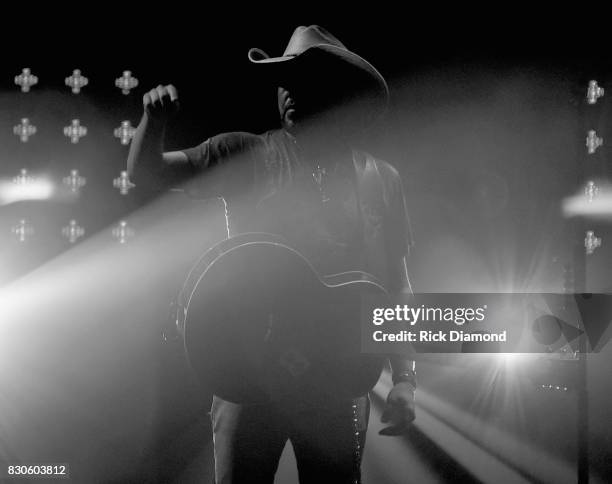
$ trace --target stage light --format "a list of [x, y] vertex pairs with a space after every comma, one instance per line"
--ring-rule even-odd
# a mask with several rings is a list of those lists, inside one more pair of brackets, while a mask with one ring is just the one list
[[549, 384], [547, 385], [545, 384], [541, 384], [539, 388], [543, 390], [551, 390], [567, 392], [569, 387], [563, 386]]
[[68, 223], [70, 224], [62, 229], [62, 235], [67, 238], [70, 243], [74, 243], [81, 237], [85, 234], [85, 230], [78, 225], [77, 221], [73, 219]]
[[27, 241], [34, 233], [34, 229], [25, 219], [21, 219], [19, 223], [11, 228], [11, 232], [18, 242], [23, 243]]
[[36, 180], [26, 185], [4, 184], [0, 182], [0, 204], [4, 205], [18, 201], [33, 200], [42, 200], [50, 198], [53, 193], [53, 184], [46, 180]]
[[125, 244], [129, 238], [133, 237], [135, 234], [134, 230], [129, 227], [126, 221], [122, 220], [112, 230], [112, 234], [115, 239], [121, 244]]
[[79, 94], [82, 87], [86, 86], [89, 82], [87, 77], [84, 77], [79, 69], [74, 69], [74, 70], [71, 76], [65, 78], [65, 82], [66, 86], [70, 87], [74, 94]]
[[596, 237], [594, 231], [587, 231], [584, 241], [585, 250], [587, 255], [592, 255], [597, 248], [601, 246], [603, 240], [599, 237]]
[[598, 137], [595, 130], [589, 130], [586, 140], [586, 145], [588, 154], [594, 154], [599, 147], [603, 145], [603, 138]]
[[582, 216], [590, 218], [608, 219], [612, 219], [612, 186], [603, 180], [589, 180], [586, 184], [583, 191], [578, 191], [575, 195], [565, 198], [562, 203], [562, 212], [565, 217]]
[[127, 171], [121, 171], [120, 176], [113, 180], [113, 186], [119, 190], [121, 195], [127, 195], [130, 189], [136, 187], [129, 179]]
[[42, 200], [50, 198], [53, 194], [54, 190], [54, 186], [49, 180], [43, 179], [35, 179], [28, 175], [27, 169], [22, 169], [19, 175], [15, 177], [9, 182], [8, 180], [0, 181], [0, 205], [5, 205], [19, 201], [32, 200]]
[[78, 170], [73, 169], [68, 176], [63, 178], [62, 182], [69, 188], [72, 193], [78, 193], [82, 187], [86, 185], [87, 181], [84, 177], [80, 176]]
[[79, 119], [72, 119], [71, 125], [64, 127], [63, 131], [65, 136], [69, 137], [72, 143], [75, 144], [79, 142], [80, 138], [87, 135], [87, 128], [81, 125]]
[[122, 145], [128, 145], [133, 137], [135, 133], [136, 129], [131, 126], [130, 120], [124, 120], [119, 127], [114, 130], [114, 136], [120, 139]]
[[13, 178], [13, 184], [21, 186], [25, 185], [30, 184], [34, 181], [34, 179], [28, 175], [27, 169], [20, 169], [20, 174]]
[[516, 374], [514, 376], [520, 376], [527, 372], [529, 372], [531, 367], [534, 365], [537, 360], [538, 356], [528, 353], [500, 353], [496, 355], [489, 355], [494, 358], [493, 363], [493, 367], [497, 367], [492, 371], [501, 373], [503, 372]]
[[28, 118], [22, 118], [20, 124], [13, 127], [13, 133], [20, 137], [21, 142], [27, 142], [30, 136], [36, 135], [37, 130], [36, 126], [31, 124]]
[[505, 364], [511, 364], [515, 363], [520, 360], [523, 355], [518, 353], [501, 353], [499, 356]]
[[587, 201], [587, 202], [592, 203], [599, 192], [599, 188], [594, 181], [590, 180], [591, 181], [588, 181], [585, 187], [585, 194]]
[[116, 79], [115, 82], [116, 87], [120, 88], [125, 96], [130, 93], [130, 90], [138, 86], [139, 82], [137, 78], [133, 77], [131, 71], [127, 70], [123, 72], [122, 76]]
[[544, 357], [539, 357], [529, 366], [530, 370], [527, 372], [527, 376], [535, 385], [537, 389], [553, 390], [566, 392], [576, 387], [579, 377], [577, 359], [574, 355], [551, 354]]
[[[461, 348], [461, 353], [467, 354], [474, 353], [499, 353], [500, 349], [500, 345], [498, 341], [490, 340], [492, 341], [473, 341], [469, 340], [463, 342]], [[478, 330], [476, 331], [472, 331], [471, 334], [487, 335], [491, 332], [487, 330]]]
[[32, 74], [30, 68], [24, 68], [19, 76], [15, 76], [14, 80], [15, 84], [21, 87], [21, 91], [25, 93], [30, 91], [30, 88], [38, 83], [38, 77]]
[[591, 105], [596, 103], [599, 98], [603, 97], [605, 92], [604, 88], [598, 86], [597, 80], [590, 80], [588, 86], [586, 98], [587, 98], [587, 103]]

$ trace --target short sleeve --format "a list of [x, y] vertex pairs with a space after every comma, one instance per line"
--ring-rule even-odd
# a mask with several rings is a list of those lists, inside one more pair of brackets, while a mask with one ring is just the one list
[[189, 164], [194, 168], [195, 178], [188, 188], [189, 193], [195, 196], [210, 197], [216, 196], [227, 197], [234, 197], [248, 192], [253, 188], [256, 159], [262, 143], [261, 137], [250, 133], [240, 132], [230, 132], [213, 136], [197, 146], [181, 150], [186, 156]]

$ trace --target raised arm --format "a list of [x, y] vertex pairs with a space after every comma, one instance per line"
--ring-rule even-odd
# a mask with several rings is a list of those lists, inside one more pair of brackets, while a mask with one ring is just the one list
[[180, 186], [189, 181], [186, 188], [190, 195], [197, 197], [207, 197], [216, 196], [231, 197], [248, 193], [254, 182], [254, 152], [261, 152], [263, 140], [260, 136], [244, 132], [227, 132], [213, 136], [196, 146], [172, 152], [164, 152], [164, 137], [167, 124], [178, 109], [178, 94], [173, 85], [159, 86], [146, 93], [143, 98], [144, 113], [131, 144], [127, 165], [128, 174], [137, 186], [151, 192]]
[[140, 186], [145, 186], [150, 189], [160, 189], [168, 187], [180, 182], [193, 173], [187, 157], [182, 151], [164, 152], [164, 138], [166, 126], [169, 121], [178, 111], [178, 94], [176, 88], [172, 85], [164, 86], [160, 85], [145, 94], [143, 98], [144, 113], [131, 144], [127, 164], [127, 170], [131, 180]]

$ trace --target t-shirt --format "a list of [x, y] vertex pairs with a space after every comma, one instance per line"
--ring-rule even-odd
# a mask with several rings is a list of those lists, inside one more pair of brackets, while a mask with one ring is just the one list
[[284, 237], [288, 244], [304, 255], [321, 275], [360, 270], [372, 274], [389, 288], [389, 263], [397, 264], [402, 256], [406, 256], [413, 243], [401, 180], [398, 171], [387, 162], [374, 158], [366, 152], [348, 149], [328, 166], [321, 168], [310, 160], [306, 160], [295, 138], [287, 130], [279, 129], [259, 135], [242, 132], [225, 133], [212, 137], [195, 147], [183, 150], [195, 172], [200, 174], [188, 189], [200, 195], [223, 197], [227, 202], [231, 234], [255, 231], [273, 233]]

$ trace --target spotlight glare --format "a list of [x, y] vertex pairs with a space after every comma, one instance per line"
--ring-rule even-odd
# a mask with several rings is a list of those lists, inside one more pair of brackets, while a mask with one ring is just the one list
[[16, 184], [6, 180], [0, 181], [0, 205], [7, 205], [15, 202], [29, 200], [43, 200], [48, 199], [53, 195], [54, 187], [51, 181], [44, 179], [35, 179], [37, 180], [32, 180], [25, 184]]
[[579, 216], [597, 219], [608, 219], [612, 218], [612, 186], [604, 180], [590, 180], [585, 188], [572, 196], [567, 197], [562, 201], [561, 208], [563, 215], [567, 218]]
[[505, 363], [509, 364], [513, 363], [517, 361], [519, 355], [515, 353], [503, 353], [499, 355]]

